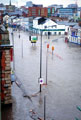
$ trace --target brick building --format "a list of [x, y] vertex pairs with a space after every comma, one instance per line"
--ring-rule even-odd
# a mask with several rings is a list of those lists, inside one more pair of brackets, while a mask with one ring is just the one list
[[42, 15], [41, 14], [41, 8], [39, 7], [29, 7], [28, 10], [28, 15], [26, 16], [30, 17], [32, 16], [35, 17]]
[[32, 16], [35, 17], [49, 17], [54, 16], [55, 11], [54, 7], [29, 7], [28, 10], [28, 15], [26, 16], [30, 17]]
[[41, 8], [41, 17], [47, 17], [48, 15], [48, 11], [47, 7], [43, 7], [45, 8]]

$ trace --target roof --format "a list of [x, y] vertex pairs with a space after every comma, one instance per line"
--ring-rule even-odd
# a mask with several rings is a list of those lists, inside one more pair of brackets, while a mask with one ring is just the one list
[[43, 17], [37, 17], [33, 20], [38, 20]]
[[78, 24], [74, 22], [62, 21], [57, 21], [57, 24], [61, 25], [70, 26], [74, 26]]
[[12, 16], [9, 18], [14, 19], [16, 18], [16, 16]]
[[78, 24], [73, 27], [75, 29], [81, 29], [81, 28]]
[[39, 19], [38, 23], [39, 25], [42, 24], [46, 23], [47, 18], [45, 18], [41, 17], [43, 18]]

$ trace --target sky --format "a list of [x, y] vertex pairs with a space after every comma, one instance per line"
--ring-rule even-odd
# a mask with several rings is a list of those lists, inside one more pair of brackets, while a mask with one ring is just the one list
[[[31, 1], [34, 3], [32, 4], [43, 4], [44, 7], [46, 7], [53, 4], [57, 4], [60, 5], [61, 4], [65, 7], [69, 4], [75, 4], [76, 1], [77, 1], [78, 6], [81, 7], [81, 0], [11, 0], [12, 2], [12, 5], [21, 6], [26, 5], [26, 2]], [[0, 3], [6, 4], [10, 4], [9, 3], [10, 0], [4, 0], [0, 0]]]

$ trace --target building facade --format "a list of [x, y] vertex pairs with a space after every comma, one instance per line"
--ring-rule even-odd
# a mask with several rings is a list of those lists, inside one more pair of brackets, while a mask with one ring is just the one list
[[50, 19], [48, 18], [38, 17], [34, 19], [33, 22], [33, 28], [32, 28], [34, 33], [36, 33], [40, 34], [41, 32], [42, 31], [43, 31], [43, 35], [60, 35], [65, 33], [65, 25], [59, 25]]
[[76, 44], [81, 45], [81, 27], [77, 25], [78, 26], [70, 27], [69, 28], [69, 32], [68, 36], [69, 42]]
[[70, 4], [69, 3], [68, 8], [78, 8], [78, 5], [76, 4]]
[[48, 16], [48, 12], [47, 7], [43, 7], [42, 9], [41, 7], [41, 15], [39, 16], [43, 17], [47, 17]]
[[59, 8], [58, 11], [59, 16], [61, 17], [65, 17], [66, 18], [70, 17], [74, 15], [75, 9], [73, 8]]
[[60, 5], [54, 4], [47, 7], [51, 7], [55, 8], [55, 12], [56, 12], [58, 8], [63, 8], [63, 5]]
[[33, 16], [34, 17], [49, 17], [54, 16], [55, 11], [54, 7], [49, 8], [51, 7], [31, 7], [27, 8], [28, 10], [28, 15], [26, 16], [31, 17]]
[[36, 17], [41, 15], [41, 8], [39, 7], [29, 7], [28, 10], [28, 15], [26, 16], [31, 17], [33, 17], [31, 16]]

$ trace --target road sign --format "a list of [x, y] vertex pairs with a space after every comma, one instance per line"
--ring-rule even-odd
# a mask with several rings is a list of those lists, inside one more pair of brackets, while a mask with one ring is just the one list
[[44, 79], [43, 78], [39, 78], [39, 83], [42, 84], [44, 83]]
[[31, 36], [31, 41], [32, 43], [36, 43], [37, 39], [38, 39], [37, 36]]

